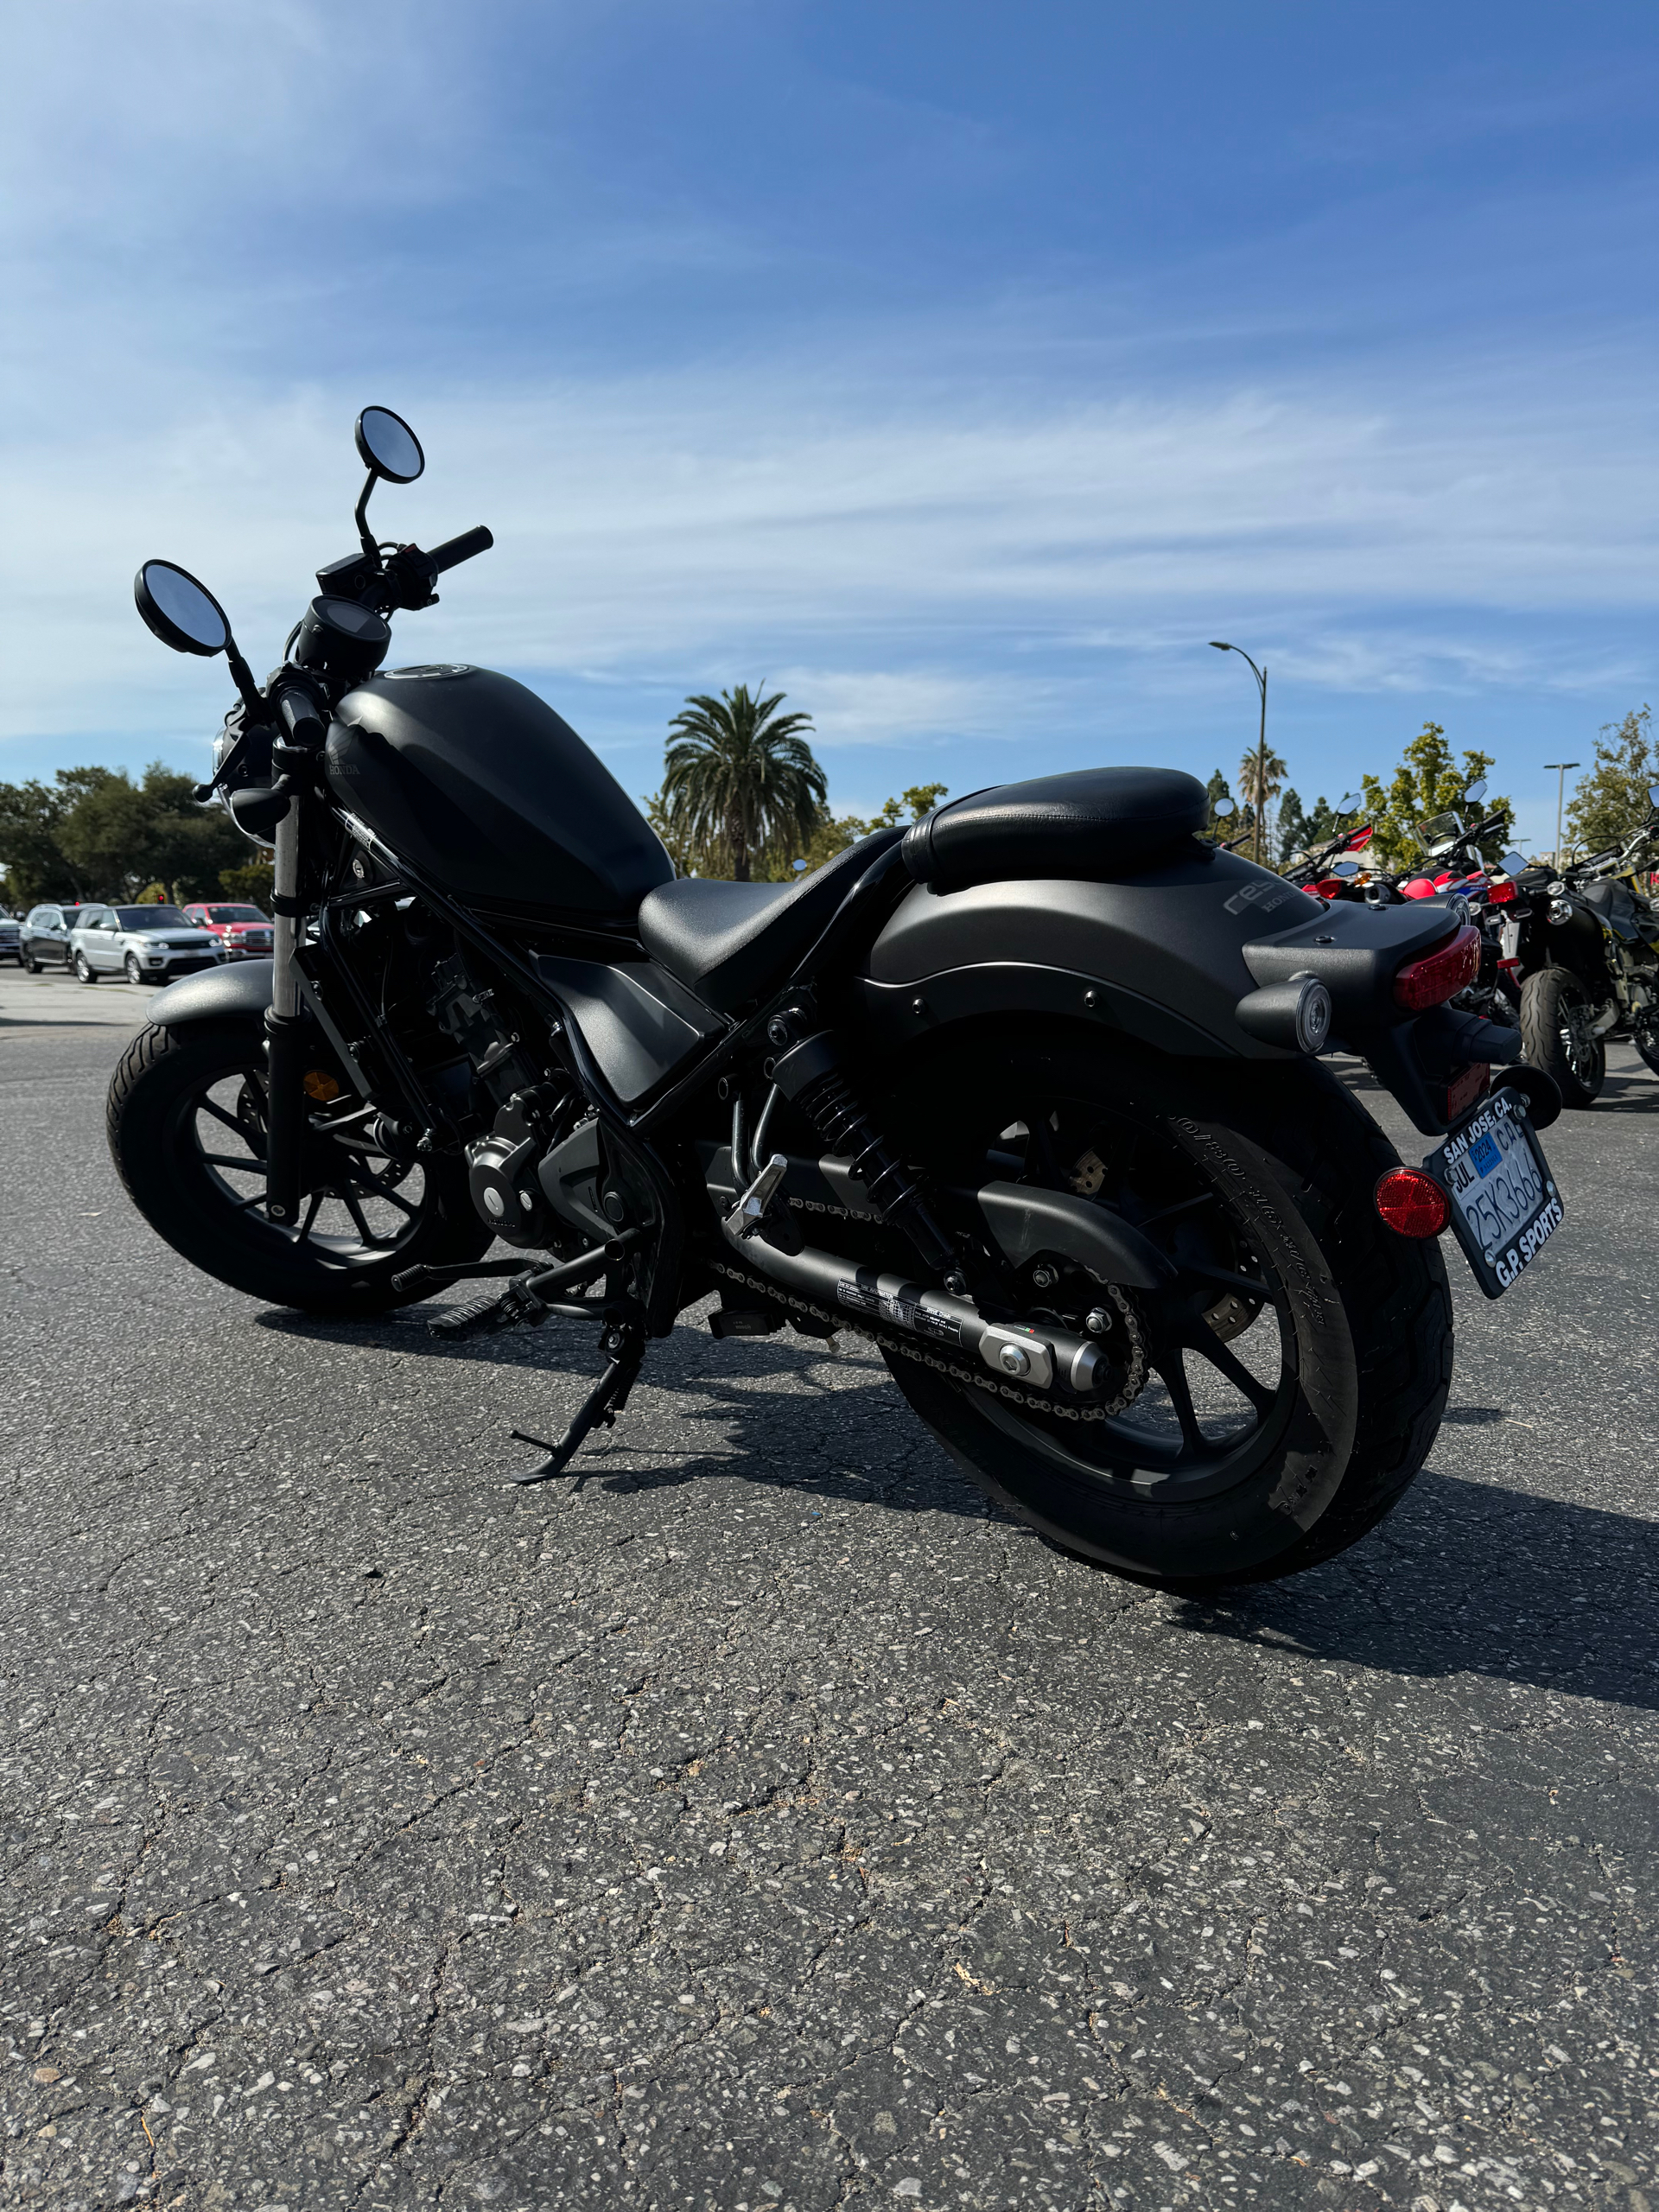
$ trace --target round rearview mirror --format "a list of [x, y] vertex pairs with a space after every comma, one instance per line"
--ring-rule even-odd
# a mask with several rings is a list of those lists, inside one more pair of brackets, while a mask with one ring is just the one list
[[379, 406], [364, 409], [355, 425], [355, 440], [359, 452], [366, 467], [379, 477], [398, 483], [413, 482], [423, 474], [424, 460], [422, 446], [409, 426], [396, 414]]
[[1346, 880], [1355, 878], [1361, 873], [1361, 863], [1352, 860], [1340, 860], [1332, 864], [1331, 872], [1334, 876]]
[[1515, 877], [1523, 871], [1529, 865], [1526, 856], [1516, 850], [1510, 850], [1501, 855], [1499, 865], [1506, 874]]
[[1486, 779], [1479, 779], [1467, 786], [1464, 795], [1465, 803], [1471, 805], [1478, 804], [1484, 798], [1488, 787]]
[[1237, 811], [1236, 802], [1228, 797], [1216, 799], [1211, 809], [1211, 813], [1217, 821], [1230, 820]]
[[1350, 816], [1358, 810], [1362, 802], [1360, 794], [1350, 791], [1338, 804], [1336, 810], [1339, 817]]
[[173, 563], [154, 560], [144, 563], [135, 580], [135, 601], [142, 618], [155, 636], [173, 650], [206, 657], [216, 655], [227, 648], [231, 634], [228, 621], [216, 600], [199, 582]]

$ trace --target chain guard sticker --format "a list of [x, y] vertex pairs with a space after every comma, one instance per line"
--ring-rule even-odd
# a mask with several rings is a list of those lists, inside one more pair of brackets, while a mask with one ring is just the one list
[[857, 1312], [880, 1316], [893, 1325], [908, 1329], [919, 1335], [962, 1347], [963, 1325], [952, 1317], [938, 1314], [914, 1302], [898, 1296], [882, 1294], [854, 1280], [841, 1280], [836, 1285], [837, 1304]]

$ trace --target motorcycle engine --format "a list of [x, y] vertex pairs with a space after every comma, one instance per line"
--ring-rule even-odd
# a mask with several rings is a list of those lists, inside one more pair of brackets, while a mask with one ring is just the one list
[[503, 1018], [492, 989], [475, 980], [459, 955], [435, 963], [428, 1007], [438, 1029], [459, 1047], [465, 1061], [454, 1063], [449, 1093], [463, 1122], [489, 1120], [489, 1132], [466, 1143], [470, 1193], [479, 1214], [499, 1237], [516, 1247], [556, 1249], [563, 1233], [537, 1178], [537, 1165], [573, 1118], [577, 1100], [563, 1074], [550, 1077], [533, 1064], [518, 1033]]
[[537, 1166], [547, 1145], [546, 1132], [534, 1109], [535, 1101], [514, 1098], [500, 1109], [490, 1135], [468, 1145], [469, 1186], [475, 1208], [501, 1239], [515, 1245], [545, 1249], [551, 1235], [552, 1217], [536, 1177]]

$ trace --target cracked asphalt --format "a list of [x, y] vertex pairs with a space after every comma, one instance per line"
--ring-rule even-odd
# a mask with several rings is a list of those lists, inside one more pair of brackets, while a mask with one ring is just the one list
[[1568, 1221], [1541, 1263], [1496, 1307], [1456, 1268], [1460, 1342], [1452, 1410], [1427, 1470], [1384, 1529], [1329, 1568], [1212, 1606], [1150, 1594], [1063, 1558], [983, 1505], [906, 1408], [874, 1357], [787, 1338], [718, 1344], [690, 1320], [653, 1353], [631, 1411], [586, 1459], [582, 1487], [505, 1488], [514, 1426], [546, 1433], [595, 1365], [581, 1329], [445, 1347], [415, 1312], [353, 1329], [281, 1315], [189, 1272], [127, 1208], [103, 1148], [102, 1090], [143, 995], [13, 978], [0, 979], [6, 1278], [3, 1643], [0, 2202], [50, 2208], [642, 2208], [797, 2212], [865, 2203], [945, 2208], [1659, 2208], [1659, 2042], [1654, 2037], [1656, 1307], [1650, 1230], [1659, 1208], [1659, 1085], [1620, 1047], [1604, 1105], [1550, 1133]]

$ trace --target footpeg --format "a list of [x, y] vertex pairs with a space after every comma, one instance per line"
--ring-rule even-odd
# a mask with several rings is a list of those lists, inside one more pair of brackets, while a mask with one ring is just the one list
[[449, 1311], [429, 1323], [429, 1332], [447, 1341], [499, 1332], [515, 1326], [537, 1326], [547, 1318], [549, 1309], [526, 1287], [527, 1278], [516, 1281], [496, 1298], [482, 1300]]
[[787, 1160], [780, 1154], [773, 1154], [723, 1220], [728, 1235], [744, 1241], [761, 1232], [775, 1197], [787, 1171]]

